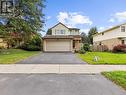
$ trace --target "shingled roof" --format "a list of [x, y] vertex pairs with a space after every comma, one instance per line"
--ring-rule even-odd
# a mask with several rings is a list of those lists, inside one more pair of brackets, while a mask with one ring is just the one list
[[47, 35], [42, 38], [44, 39], [60, 39], [58, 38], [63, 39], [73, 39], [73, 36], [69, 35], [62, 35], [64, 36], [60, 35]]

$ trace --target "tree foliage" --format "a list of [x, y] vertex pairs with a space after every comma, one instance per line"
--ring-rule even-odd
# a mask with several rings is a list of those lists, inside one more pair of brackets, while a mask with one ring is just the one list
[[41, 50], [42, 49], [41, 46], [42, 40], [40, 35], [36, 35], [34, 36], [33, 36], [31, 40], [30, 40], [26, 43], [23, 44], [20, 48], [24, 49], [25, 50], [32, 51]]
[[[17, 38], [21, 38], [22, 41], [26, 42], [32, 38], [32, 35], [34, 35], [38, 33], [40, 30], [41, 32], [44, 24], [44, 19], [43, 8], [45, 7], [44, 5], [44, 1], [46, 0], [15, 0], [15, 8], [14, 13], [15, 13], [13, 17], [12, 16], [10, 17], [1, 17], [1, 20], [4, 20], [4, 24], [0, 23], [0, 35], [4, 36], [10, 39], [15, 38], [17, 37]], [[17, 36], [18, 34], [18, 37]]]
[[89, 30], [88, 37], [90, 41], [90, 44], [93, 44], [93, 35], [98, 33], [97, 28], [95, 27], [93, 27]]
[[52, 30], [50, 29], [49, 28], [46, 34], [49, 35], [53, 34], [52, 33]]
[[89, 43], [89, 39], [87, 35], [85, 35], [87, 34], [83, 32], [81, 33], [82, 43]]

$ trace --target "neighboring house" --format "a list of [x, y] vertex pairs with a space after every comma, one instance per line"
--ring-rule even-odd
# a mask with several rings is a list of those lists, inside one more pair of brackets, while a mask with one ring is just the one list
[[43, 51], [46, 52], [72, 52], [80, 50], [81, 46], [81, 37], [79, 31], [79, 29], [75, 28], [69, 28], [63, 24], [62, 23], [58, 23], [58, 24], [51, 28], [50, 27], [51, 33], [51, 35], [47, 35], [44, 37], [43, 38]]
[[0, 37], [0, 49], [3, 48], [7, 48], [7, 43], [5, 42], [3, 37]]
[[110, 51], [111, 50], [112, 50], [114, 46], [121, 44], [126, 44], [126, 23], [120, 25], [118, 25], [114, 27], [111, 28], [99, 33], [94, 35], [93, 38], [93, 42], [94, 46], [102, 45], [106, 45]]

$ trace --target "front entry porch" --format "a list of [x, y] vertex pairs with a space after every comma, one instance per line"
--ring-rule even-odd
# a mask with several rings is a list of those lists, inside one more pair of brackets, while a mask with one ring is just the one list
[[75, 52], [80, 50], [81, 48], [81, 37], [79, 36], [75, 36], [73, 40], [73, 48]]

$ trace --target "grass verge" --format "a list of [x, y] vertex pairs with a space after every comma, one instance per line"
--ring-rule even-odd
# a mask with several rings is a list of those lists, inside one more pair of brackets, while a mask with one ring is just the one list
[[112, 81], [126, 90], [126, 71], [115, 71], [111, 72], [103, 72], [102, 75], [103, 75], [107, 78]]

